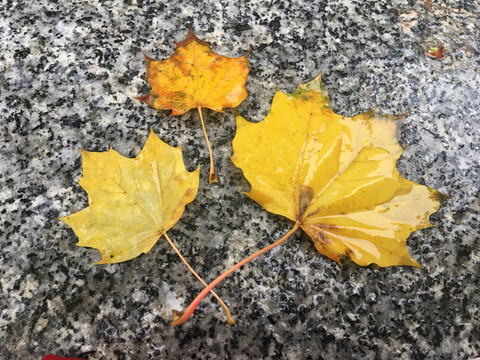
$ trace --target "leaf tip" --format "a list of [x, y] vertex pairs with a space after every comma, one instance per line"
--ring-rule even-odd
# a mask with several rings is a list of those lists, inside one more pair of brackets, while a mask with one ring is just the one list
[[209, 46], [209, 42], [207, 41], [202, 40], [197, 37], [194, 31], [192, 26], [190, 26], [189, 31], [189, 32], [184, 40], [175, 44], [177, 48], [188, 45], [190, 42], [195, 41], [202, 45]]
[[142, 53], [144, 57], [146, 62], [147, 62], [147, 64], [152, 61], [156, 61], [155, 59], [150, 57], [144, 53]]
[[320, 84], [321, 88], [323, 88], [322, 77], [322, 71], [318, 72], [320, 73], [310, 82], [316, 82]]
[[142, 102], [145, 103], [151, 107], [154, 107], [154, 100], [155, 100], [153, 96], [150, 93], [139, 97], [133, 97], [134, 100], [137, 100]]
[[452, 198], [448, 195], [440, 192], [439, 191], [435, 191], [434, 198], [435, 196], [435, 200], [436, 200], [441, 204], [446, 201]]
[[150, 132], [149, 136], [153, 136], [158, 137], [154, 131], [152, 126], [150, 126]]
[[191, 172], [197, 174], [199, 177], [200, 169], [200, 164], [198, 164], [197, 168]]
[[[425, 268], [421, 265], [414, 259], [410, 256], [409, 255], [407, 260], [402, 263], [398, 264], [398, 266], [408, 266], [417, 268], [423, 270], [425, 270]], [[395, 266], [395, 264], [392, 265]]]
[[421, 265], [417, 262], [415, 260], [415, 264], [414, 264], [410, 266], [415, 267], [422, 270], [427, 270], [426, 268]]
[[175, 116], [184, 114], [188, 109], [187, 110], [176, 108], [172, 108], [171, 111], [170, 116]]
[[[98, 261], [94, 263], [92, 263], [92, 265], [96, 265], [113, 264], [126, 261], [127, 260], [131, 260], [127, 258], [127, 259], [119, 257], [115, 257], [111, 252], [106, 252], [99, 249], [101, 248], [95, 248], [100, 251], [101, 255], [101, 259]], [[84, 245], [79, 245], [79, 243], [75, 244], [78, 246], [82, 246]]]

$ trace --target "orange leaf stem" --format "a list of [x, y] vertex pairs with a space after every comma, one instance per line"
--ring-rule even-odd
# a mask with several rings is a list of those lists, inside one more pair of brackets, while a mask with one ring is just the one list
[[297, 222], [291, 230], [286, 233], [283, 237], [270, 245], [260, 250], [253, 254], [236, 264], [226, 271], [219, 276], [203, 289], [200, 293], [183, 312], [174, 311], [174, 321], [169, 324], [174, 326], [178, 325], [186, 321], [192, 314], [206, 295], [220, 282], [234, 271], [255, 258], [259, 256], [281, 244], [295, 232], [299, 228], [300, 224]]
[[201, 107], [197, 107], [199, 113], [202, 126], [208, 148], [210, 157], [210, 166], [209, 183], [218, 182], [218, 178], [214, 170], [214, 165], [213, 156], [210, 144], [206, 130], [204, 123], [203, 116], [201, 111]]
[[[207, 287], [208, 286], [206, 282], [200, 277], [181, 254], [170, 238], [168, 237], [167, 233], [163, 234], [173, 249], [184, 263], [187, 267], [203, 285]], [[216, 293], [212, 290], [210, 291], [214, 297], [215, 297], [225, 310], [226, 311], [227, 319], [227, 323], [231, 325], [235, 325], [235, 321], [232, 317], [229, 309], [226, 305]]]

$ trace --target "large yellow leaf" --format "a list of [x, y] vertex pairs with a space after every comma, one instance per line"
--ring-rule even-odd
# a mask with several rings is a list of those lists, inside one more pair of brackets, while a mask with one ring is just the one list
[[179, 220], [187, 204], [193, 201], [197, 192], [199, 180], [199, 169], [189, 173], [185, 168], [180, 147], [174, 148], [164, 143], [152, 131], [144, 147], [136, 158], [127, 158], [112, 149], [103, 153], [82, 151], [83, 165], [83, 175], [79, 182], [88, 194], [89, 206], [74, 214], [61, 218], [65, 222], [74, 230], [80, 240], [76, 245], [95, 248], [100, 251], [102, 258], [98, 263], [116, 263], [131, 259], [149, 251], [159, 238]]
[[412, 231], [430, 227], [429, 216], [438, 209], [443, 197], [438, 191], [405, 179], [396, 169], [396, 162], [403, 151], [397, 140], [401, 122], [400, 118], [376, 114], [373, 110], [353, 117], [344, 117], [333, 112], [330, 107], [328, 97], [319, 76], [308, 84], [300, 84], [295, 92], [288, 94], [277, 91], [269, 113], [264, 121], [256, 124], [248, 122], [237, 115], [237, 133], [233, 142], [234, 154], [231, 160], [241, 169], [253, 188], [246, 194], [270, 212], [284, 216], [296, 222], [312, 239], [318, 251], [338, 262], [344, 256], [348, 256], [359, 265], [377, 264], [381, 266], [404, 265], [420, 266], [407, 252], [406, 240]]
[[185, 40], [177, 44], [175, 53], [167, 60], [159, 61], [146, 57], [147, 63], [147, 79], [152, 88], [150, 93], [138, 99], [157, 109], [171, 110], [173, 115], [183, 114], [190, 109], [205, 107], [219, 112], [224, 108], [237, 107], [247, 96], [245, 84], [250, 67], [248, 63], [247, 54], [237, 58], [231, 58], [215, 54], [211, 49], [208, 42], [199, 39], [191, 28]]

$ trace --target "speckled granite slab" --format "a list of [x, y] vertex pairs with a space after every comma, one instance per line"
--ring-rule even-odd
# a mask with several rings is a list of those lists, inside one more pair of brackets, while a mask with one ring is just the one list
[[[0, 314], [0, 359], [39, 359], [48, 352], [92, 359], [471, 359], [480, 355], [479, 239], [480, 75], [480, 10], [478, 1], [432, 0], [431, 10], [421, 0], [224, 1], [69, 1], [3, 1], [0, 5]], [[237, 110], [250, 121], [260, 121], [268, 112], [276, 87], [291, 93], [299, 82], [309, 81], [321, 71], [335, 112], [349, 116], [376, 106], [379, 113], [407, 114], [401, 140], [408, 148], [397, 166], [404, 176], [452, 196], [432, 218], [435, 227], [414, 233], [408, 241], [410, 253], [425, 269], [361, 267], [347, 261], [342, 268], [317, 253], [308, 237], [298, 232], [287, 243], [239, 270], [215, 289], [229, 303], [238, 325], [226, 326], [221, 309], [212, 297], [207, 297], [190, 321], [177, 328], [170, 327], [171, 310], [184, 308], [202, 288], [163, 240], [147, 254], [121, 265], [91, 266], [100, 257], [96, 251], [77, 247], [73, 230], [55, 219], [87, 206], [86, 194], [77, 183], [82, 171], [79, 148], [103, 152], [111, 146], [125, 156], [136, 156], [152, 128], [166, 143], [182, 146], [189, 171], [201, 164], [200, 194], [169, 233], [191, 264], [208, 280], [247, 255], [279, 238], [293, 225], [284, 218], [269, 214], [241, 193], [250, 186], [229, 159], [234, 131], [234, 111], [204, 111], [221, 182], [208, 185], [208, 157], [198, 116], [194, 111], [174, 118], [131, 99], [147, 92], [143, 53], [161, 60], [171, 55], [177, 41], [183, 40], [190, 26], [220, 54], [238, 57], [248, 50], [252, 69], [246, 85], [250, 95]], [[439, 61], [423, 55], [430, 46], [445, 45], [447, 55]]]

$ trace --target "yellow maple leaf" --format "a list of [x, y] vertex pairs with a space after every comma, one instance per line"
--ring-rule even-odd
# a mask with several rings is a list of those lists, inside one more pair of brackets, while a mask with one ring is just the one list
[[[197, 193], [199, 181], [199, 168], [192, 172], [188, 172], [184, 165], [180, 146], [176, 148], [170, 146], [160, 140], [152, 130], [143, 148], [136, 158], [127, 158], [112, 149], [102, 153], [81, 150], [83, 162], [83, 175], [78, 182], [88, 194], [89, 206], [71, 215], [59, 218], [71, 227], [79, 238], [77, 245], [98, 249], [103, 257], [96, 264], [115, 263], [129, 260], [149, 251], [160, 237], [164, 236], [174, 250], [189, 269], [205, 286], [207, 285], [182, 256], [166, 232], [181, 218], [187, 204], [193, 201]], [[226, 310], [228, 322], [234, 324], [227, 307], [217, 295], [212, 293]]]
[[291, 95], [277, 91], [270, 111], [265, 120], [257, 124], [248, 122], [241, 117], [237, 116], [237, 133], [233, 142], [234, 154], [232, 161], [243, 170], [244, 175], [253, 187], [247, 195], [269, 211], [286, 217], [297, 223], [312, 239], [318, 251], [338, 262], [344, 256], [348, 256], [358, 264], [363, 266], [375, 263], [380, 266], [405, 265], [420, 266], [407, 252], [406, 240], [412, 231], [430, 227], [429, 216], [438, 210], [443, 196], [435, 190], [405, 179], [396, 169], [396, 162], [404, 151], [397, 139], [402, 118], [377, 114], [371, 111], [352, 117], [344, 117], [333, 112], [330, 107], [328, 97], [319, 76], [311, 82], [300, 86]]
[[246, 79], [250, 69], [248, 62], [248, 53], [238, 58], [231, 58], [215, 54], [211, 49], [208, 42], [199, 39], [191, 28], [189, 33], [183, 42], [177, 43], [175, 53], [169, 58], [163, 61], [158, 61], [146, 56], [147, 68], [147, 80], [151, 87], [150, 93], [144, 96], [136, 98], [156, 109], [165, 110], [171, 110], [171, 115], [180, 115], [194, 108], [198, 109], [203, 129], [209, 150], [211, 162], [210, 177], [210, 182], [219, 181], [214, 171], [212, 152], [206, 131], [201, 110], [204, 107], [221, 112], [223, 108], [230, 108], [238, 106], [248, 95], [245, 86]]
[[98, 263], [115, 263], [129, 260], [149, 251], [159, 238], [179, 220], [187, 204], [194, 200], [198, 187], [199, 168], [191, 173], [185, 170], [180, 147], [174, 148], [161, 141], [152, 131], [144, 147], [137, 157], [133, 159], [124, 157], [112, 149], [106, 152], [90, 152], [81, 150], [83, 162], [83, 175], [78, 182], [88, 194], [89, 206], [74, 214], [61, 218], [65, 222], [73, 229], [79, 238], [77, 245], [95, 248], [100, 251], [102, 258]]
[[255, 258], [281, 244], [300, 227], [309, 234], [319, 252], [338, 262], [346, 255], [363, 267], [374, 262], [380, 266], [407, 265], [420, 266], [407, 252], [406, 240], [412, 231], [430, 227], [429, 216], [437, 210], [446, 196], [432, 189], [404, 179], [396, 168], [396, 162], [403, 152], [397, 138], [402, 118], [376, 114], [373, 110], [353, 117], [344, 117], [333, 112], [330, 107], [327, 94], [319, 76], [310, 83], [300, 84], [295, 92], [287, 95], [277, 90], [270, 112], [261, 123], [250, 123], [237, 114], [237, 132], [233, 142], [234, 154], [232, 158], [235, 165], [243, 170], [244, 175], [253, 187], [247, 195], [269, 211], [286, 217], [296, 223], [282, 238], [242, 260], [227, 270], [210, 283], [183, 312], [175, 312], [171, 325], [179, 325], [188, 319], [208, 292], [234, 271]]

